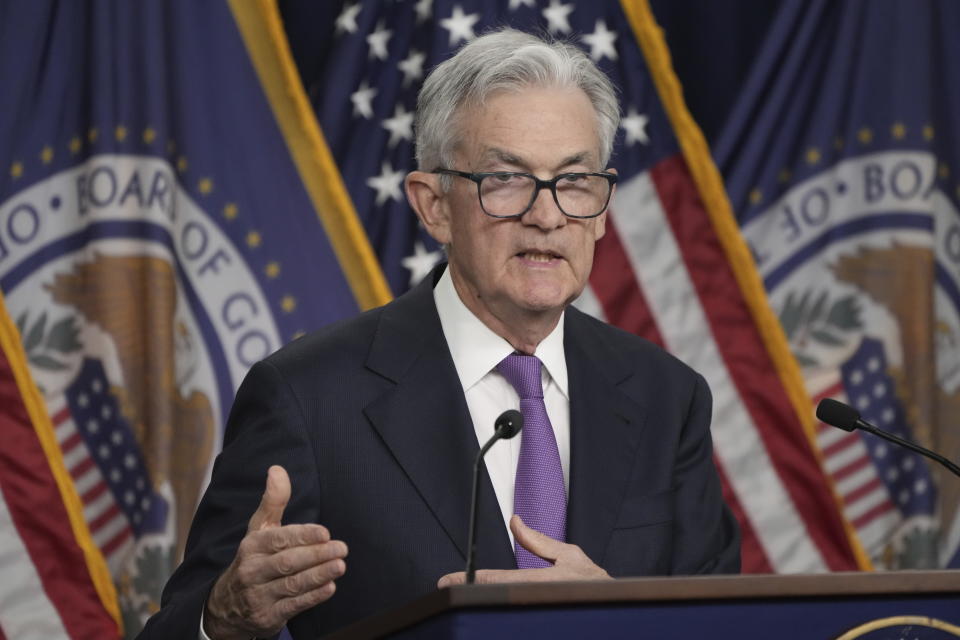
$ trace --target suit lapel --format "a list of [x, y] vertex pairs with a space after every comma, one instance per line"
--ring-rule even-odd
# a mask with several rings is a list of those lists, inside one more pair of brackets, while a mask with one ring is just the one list
[[[367, 362], [368, 368], [394, 382], [394, 386], [367, 406], [365, 414], [421, 496], [465, 559], [474, 461], [479, 448], [461, 385], [444, 337], [433, 299], [432, 286], [441, 270], [384, 310]], [[481, 568], [515, 568], [515, 561], [493, 488], [485, 469], [482, 469], [478, 512], [477, 565]]]
[[565, 345], [569, 376], [570, 401], [571, 449], [567, 536], [569, 542], [579, 545], [592, 560], [599, 564], [613, 529], [636, 458], [636, 453], [645, 410], [619, 388], [619, 384], [631, 376], [631, 369], [621, 355], [601, 342], [583, 314], [572, 308], [567, 311]]

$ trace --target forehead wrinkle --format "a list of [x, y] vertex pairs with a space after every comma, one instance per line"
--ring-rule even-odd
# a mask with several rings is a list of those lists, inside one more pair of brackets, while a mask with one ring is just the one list
[[[485, 149], [480, 158], [481, 163], [491, 160], [495, 160], [506, 163], [519, 166], [529, 170], [531, 165], [520, 157], [510, 152], [500, 148], [490, 147]], [[579, 164], [588, 164], [594, 154], [588, 151], [582, 151], [568, 156], [557, 163], [553, 169], [558, 171], [566, 167]]]

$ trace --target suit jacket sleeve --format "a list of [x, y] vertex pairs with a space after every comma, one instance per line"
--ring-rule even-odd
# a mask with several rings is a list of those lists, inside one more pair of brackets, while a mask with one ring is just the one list
[[224, 446], [214, 464], [211, 482], [199, 506], [188, 537], [183, 564], [172, 575], [163, 592], [160, 611], [150, 619], [139, 637], [143, 639], [197, 638], [203, 609], [212, 585], [231, 562], [246, 531], [247, 524], [258, 505], [264, 489], [269, 465], [278, 464], [287, 469], [292, 485], [292, 496], [284, 515], [284, 523], [317, 521], [317, 478], [315, 458], [299, 402], [275, 367], [268, 362], [260, 362], [251, 369], [239, 390], [226, 428]]
[[740, 536], [736, 521], [723, 499], [720, 478], [714, 463], [712, 444], [709, 428], [712, 410], [712, 398], [707, 384], [701, 375], [697, 374], [691, 397], [686, 420], [682, 428], [674, 473], [673, 486], [677, 489], [672, 567], [673, 574], [735, 573], [740, 571]]

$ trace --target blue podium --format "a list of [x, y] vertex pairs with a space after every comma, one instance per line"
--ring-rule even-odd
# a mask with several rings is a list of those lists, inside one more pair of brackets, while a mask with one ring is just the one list
[[403, 607], [379, 614], [327, 636], [337, 640], [390, 637], [456, 640], [500, 638], [520, 638], [532, 640], [648, 638], [705, 638], [805, 640], [833, 639], [842, 640], [934, 640], [960, 637], [960, 571], [906, 571], [886, 573], [851, 573], [780, 576], [727, 576], [625, 579], [603, 582], [460, 586], [441, 590], [413, 601]]

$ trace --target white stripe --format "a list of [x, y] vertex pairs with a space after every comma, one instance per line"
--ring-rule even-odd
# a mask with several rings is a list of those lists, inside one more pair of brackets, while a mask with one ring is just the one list
[[602, 306], [591, 286], [587, 285], [584, 289], [583, 293], [573, 302], [574, 306], [585, 313], [603, 321], [607, 320], [603, 311]]
[[63, 451], [63, 459], [65, 468], [72, 473], [74, 468], [89, 457], [89, 456], [86, 446], [83, 442], [79, 442], [68, 451]]
[[826, 570], [825, 560], [808, 535], [806, 524], [797, 512], [762, 443], [756, 426], [732, 382], [730, 374], [712, 337], [712, 333], [649, 174], [645, 173], [619, 187], [611, 214], [632, 266], [669, 350], [706, 377], [714, 395], [713, 434], [717, 454], [775, 572], [813, 572]]
[[862, 441], [858, 437], [857, 441], [852, 443], [848, 446], [834, 453], [824, 461], [824, 466], [827, 472], [832, 475], [841, 469], [855, 462], [864, 458], [868, 458], [868, 452]]
[[85, 506], [83, 513], [86, 522], [91, 522], [98, 517], [110, 507], [114, 502], [113, 497], [110, 491], [106, 491], [93, 501]]
[[67, 407], [66, 397], [62, 394], [60, 394], [46, 402], [48, 414], [52, 417], [63, 409]]
[[847, 517], [852, 521], [861, 516], [873, 508], [885, 502], [889, 502], [889, 495], [887, 489], [882, 486], [876, 489], [847, 507], [845, 510]]
[[821, 449], [825, 449], [844, 438], [849, 437], [860, 438], [857, 435], [837, 428], [830, 427], [818, 433], [817, 442]]
[[901, 521], [900, 512], [894, 509], [875, 518], [865, 525], [857, 530], [858, 535], [868, 554], [874, 557], [879, 554], [889, 541], [890, 537]]
[[877, 475], [875, 467], [871, 464], [836, 483], [836, 492], [845, 497], [862, 486], [876, 479]]
[[100, 482], [102, 478], [96, 466], [95, 465], [75, 481], [76, 492], [81, 496]]
[[59, 614], [45, 592], [41, 579], [14, 524], [6, 502], [0, 492], [0, 565], [3, 577], [0, 581], [0, 627], [7, 638], [19, 640], [52, 640], [67, 639], [68, 635]]
[[92, 540], [98, 547], [102, 547], [121, 531], [127, 527], [127, 520], [122, 512], [118, 512], [117, 516], [108, 521], [105, 525], [92, 535]]
[[74, 434], [77, 432], [75, 424], [72, 418], [68, 418], [54, 428], [58, 442], [61, 444]]
[[119, 570], [125, 565], [128, 560], [128, 556], [133, 549], [135, 544], [135, 538], [131, 535], [118, 547], [106, 557], [108, 568], [112, 575], [117, 575]]

